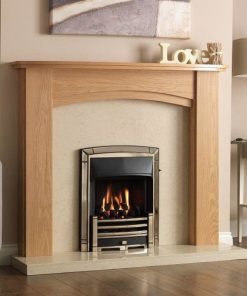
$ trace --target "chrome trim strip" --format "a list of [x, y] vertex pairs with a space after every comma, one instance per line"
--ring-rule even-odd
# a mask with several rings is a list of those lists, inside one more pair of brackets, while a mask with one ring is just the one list
[[105, 223], [111, 223], [126, 222], [124, 223], [139, 221], [147, 221], [148, 219], [147, 217], [144, 217], [140, 218], [134, 218], [118, 219], [102, 220], [98, 220], [98, 224]]
[[105, 237], [112, 238], [118, 236], [120, 237], [124, 237], [129, 236], [127, 237], [134, 236], [147, 236], [148, 232], [149, 231], [145, 230], [143, 231], [136, 231], [120, 232], [112, 232], [102, 233], [98, 233], [98, 238], [107, 238]]
[[110, 153], [142, 153], [155, 154], [155, 151], [159, 149], [155, 147], [140, 146], [124, 145], [113, 145], [111, 146], [102, 146], [85, 148], [84, 147], [83, 152], [88, 155], [92, 155]]
[[[121, 238], [126, 238], [126, 234], [125, 236], [119, 236], [121, 235], [117, 236], [105, 236], [103, 237], [99, 236], [99, 239], [106, 239]], [[137, 237], [146, 237], [148, 236], [144, 234], [142, 235], [128, 235], [128, 238]]]
[[102, 247], [97, 248], [99, 253], [100, 252], [101, 252], [105, 250], [114, 249], [119, 249], [121, 251], [128, 251], [128, 249], [131, 249], [143, 247], [145, 251], [147, 248], [148, 247], [144, 244], [137, 244], [135, 245], [128, 245], [118, 246]]
[[89, 250], [89, 239], [88, 241], [89, 234], [89, 230], [88, 211], [88, 197], [87, 199], [88, 193], [88, 184], [87, 180], [88, 172], [88, 163], [84, 160], [87, 159], [87, 155], [84, 153], [82, 153], [81, 158], [82, 161], [81, 166], [81, 217], [81, 251], [84, 252], [88, 252]]
[[122, 235], [107, 236], [102, 236], [102, 237], [100, 236], [97, 238], [102, 239], [109, 239], [120, 238], [124, 238], [129, 237], [127, 238], [138, 237], [147, 237], [147, 234], [143, 234], [143, 235], [138, 234], [136, 235], [128, 235], [120, 236]]
[[153, 218], [153, 214], [149, 214], [148, 225], [148, 245], [149, 247], [153, 247], [154, 243], [154, 227]]
[[93, 216], [92, 219], [92, 233], [93, 231], [92, 238], [92, 251], [95, 252], [97, 251], [98, 243], [98, 232], [97, 221], [98, 217], [97, 216]]
[[127, 228], [125, 229], [138, 228], [143, 228], [148, 226], [148, 224], [134, 224], [132, 225], [116, 225], [102, 226], [98, 226], [98, 230], [111, 229], [123, 229]]

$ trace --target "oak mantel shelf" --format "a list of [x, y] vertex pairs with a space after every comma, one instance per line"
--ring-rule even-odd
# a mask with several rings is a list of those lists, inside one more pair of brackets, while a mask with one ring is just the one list
[[95, 69], [107, 69], [114, 70], [112, 69], [127, 70], [151, 70], [172, 71], [176, 70], [185, 71], [214, 71], [218, 72], [225, 71], [228, 66], [224, 65], [194, 64], [196, 65], [188, 64], [175, 64], [145, 63], [138, 63], [116, 62], [93, 62], [71, 61], [17, 61], [12, 63], [12, 65], [15, 69], [22, 68], [37, 67], [60, 68], [64, 68]]

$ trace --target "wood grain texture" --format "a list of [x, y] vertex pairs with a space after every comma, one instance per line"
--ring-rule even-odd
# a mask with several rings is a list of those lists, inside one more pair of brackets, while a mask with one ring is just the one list
[[246, 260], [237, 260], [233, 261], [179, 265], [115, 270], [107, 270], [103, 272], [94, 271], [90, 272], [81, 272], [61, 274], [33, 276], [27, 277], [21, 274], [10, 267], [0, 267], [0, 296], [16, 295], [21, 296], [54, 296], [58, 295], [65, 296], [87, 296], [133, 296], [155, 295], [174, 296], [246, 296], [247, 282], [247, 264]]
[[18, 139], [19, 144], [18, 147], [18, 153], [19, 167], [18, 165], [19, 172], [18, 189], [19, 187], [18, 194], [19, 192], [18, 201], [18, 205], [19, 209], [18, 214], [18, 219], [19, 223], [18, 228], [19, 255], [24, 257], [26, 246], [26, 206], [25, 208], [26, 202], [26, 69], [21, 69], [18, 74], [19, 74], [19, 96], [18, 105], [19, 113], [18, 122], [19, 126]]
[[192, 100], [175, 96], [165, 94], [153, 93], [134, 91], [114, 91], [112, 92], [105, 92], [85, 93], [77, 95], [71, 95], [71, 97], [63, 98], [57, 97], [53, 102], [53, 107], [57, 107], [75, 103], [78, 103], [90, 101], [123, 100], [142, 100], [160, 102], [166, 103], [189, 108], [192, 106]]
[[190, 143], [191, 166], [190, 175], [190, 243], [198, 245], [209, 245], [218, 243], [218, 113], [218, 71], [224, 70], [225, 66], [195, 65], [171, 65], [145, 64], [109, 63], [41, 62], [19, 62], [12, 65], [20, 71], [20, 154], [20, 256], [47, 256], [52, 254], [52, 112], [53, 107], [92, 100], [133, 99], [158, 101], [188, 107], [192, 107], [190, 111], [191, 128]]
[[70, 69], [74, 68], [85, 69], [118, 70], [129, 70], [152, 71], [216, 71], [216, 72], [220, 71], [224, 71], [229, 66], [223, 65], [196, 64], [195, 65], [187, 64], [170, 64], [148, 63], [141, 63], [107, 62], [92, 62], [70, 61], [18, 61], [11, 64], [15, 68], [41, 67], [50, 68], [59, 68]]
[[54, 106], [58, 106], [68, 104], [92, 100], [125, 99], [139, 99], [165, 102], [185, 106], [191, 106], [191, 101], [194, 97], [194, 73], [183, 71], [178, 72], [170, 71], [163, 72], [159, 71], [153, 72], [142, 72], [134, 70], [129, 71], [125, 70], [118, 71], [114, 70], [92, 70], [70, 69], [53, 69], [53, 98]]
[[209, 245], [218, 244], [219, 228], [219, 221], [218, 198], [219, 192], [218, 185], [219, 181], [218, 172], [218, 77], [217, 73], [205, 73], [197, 72], [197, 95], [192, 116], [192, 125], [194, 129], [194, 136], [191, 145], [194, 150], [192, 161], [193, 179], [191, 186], [192, 195], [190, 196], [191, 210], [190, 218], [191, 216], [190, 238], [192, 244], [201, 245]]
[[194, 101], [192, 105], [192, 107], [189, 111], [190, 113], [189, 122], [190, 126], [189, 137], [190, 148], [189, 151], [189, 172], [190, 170], [189, 177], [189, 211], [189, 243], [193, 245], [197, 244], [196, 243], [196, 233], [195, 229], [196, 225], [196, 102]]
[[25, 249], [25, 256], [48, 256], [52, 254], [52, 164], [52, 88], [51, 71], [44, 69], [33, 68], [27, 69], [26, 78], [26, 137], [25, 142], [26, 148], [25, 155], [26, 161], [25, 184], [26, 188], [25, 209], [26, 236]]

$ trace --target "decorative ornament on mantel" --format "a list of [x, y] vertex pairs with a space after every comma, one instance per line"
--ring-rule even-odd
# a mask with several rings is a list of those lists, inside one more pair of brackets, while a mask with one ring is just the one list
[[220, 43], [208, 43], [207, 45], [209, 56], [209, 62], [207, 63], [211, 64], [222, 65], [223, 63], [223, 59], [222, 44]]
[[162, 60], [159, 62], [163, 64], [169, 64], [167, 63], [174, 64], [208, 64], [223, 65], [223, 59], [222, 44], [220, 43], [208, 43], [207, 46], [208, 50], [190, 49], [180, 49], [172, 53], [172, 58], [170, 61], [168, 58], [168, 49], [171, 45], [168, 43], [161, 43], [159, 44], [162, 50]]

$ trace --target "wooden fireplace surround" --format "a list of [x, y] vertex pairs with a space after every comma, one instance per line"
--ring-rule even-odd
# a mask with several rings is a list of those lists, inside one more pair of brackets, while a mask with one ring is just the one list
[[190, 109], [190, 178], [189, 215], [189, 234], [190, 244], [199, 245], [209, 245], [218, 244], [219, 221], [218, 214], [218, 73], [224, 70], [225, 66], [205, 65], [168, 65], [136, 63], [46, 62], [16, 62], [11, 65], [18, 70], [20, 83], [19, 116], [20, 135], [19, 140], [19, 166], [20, 170], [19, 203], [20, 222], [19, 241], [19, 255], [28, 257], [49, 256], [53, 253], [52, 214], [52, 112], [54, 108], [64, 105], [94, 100], [128, 99], [157, 101], [182, 106]]

